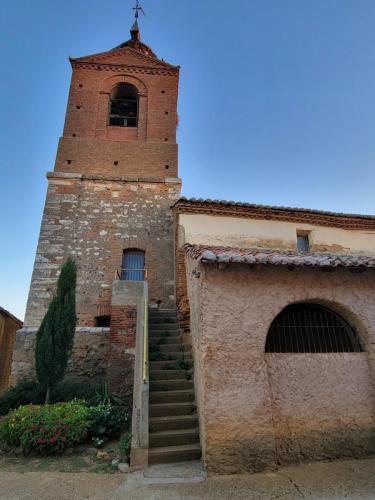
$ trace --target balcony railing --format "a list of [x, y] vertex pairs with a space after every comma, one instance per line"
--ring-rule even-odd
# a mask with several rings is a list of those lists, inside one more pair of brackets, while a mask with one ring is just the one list
[[146, 268], [140, 269], [134, 269], [118, 268], [116, 271], [115, 275], [115, 279], [118, 280], [139, 281], [143, 281], [147, 280], [147, 270]]

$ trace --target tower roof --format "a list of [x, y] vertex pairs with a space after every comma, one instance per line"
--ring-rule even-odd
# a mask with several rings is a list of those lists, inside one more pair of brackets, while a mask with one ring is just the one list
[[131, 37], [130, 39], [114, 48], [117, 49], [128, 47], [132, 48], [138, 51], [147, 56], [157, 58], [156, 54], [153, 51], [150, 47], [145, 44], [141, 42], [141, 37], [137, 19], [136, 18], [130, 31]]

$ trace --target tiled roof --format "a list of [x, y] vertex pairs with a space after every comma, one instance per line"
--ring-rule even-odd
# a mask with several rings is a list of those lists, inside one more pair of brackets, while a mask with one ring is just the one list
[[375, 215], [350, 214], [301, 208], [283, 207], [244, 203], [232, 201], [205, 199], [188, 198], [182, 197], [174, 203], [174, 208], [179, 212], [183, 213], [206, 214], [222, 216], [254, 218], [257, 219], [287, 221], [301, 223], [306, 223], [350, 229], [366, 229], [375, 230]]
[[243, 249], [227, 247], [216, 247], [196, 245], [187, 245], [183, 248], [188, 256], [203, 263], [229, 263], [252, 264], [283, 266], [300, 267], [339, 268], [375, 268], [375, 256], [349, 255], [343, 255], [327, 253], [297, 253], [297, 252], [255, 248]]
[[2, 314], [9, 317], [15, 321], [16, 322], [20, 324], [21, 327], [23, 324], [24, 323], [8, 311], [0, 306], [0, 314]]
[[185, 202], [194, 203], [213, 204], [217, 204], [225, 206], [231, 206], [244, 207], [288, 211], [296, 211], [304, 213], [327, 215], [343, 217], [355, 217], [368, 219], [375, 220], [375, 215], [352, 214], [348, 213], [325, 211], [321, 210], [293, 207], [266, 205], [232, 201], [224, 200], [213, 199], [193, 198], [181, 197], [176, 201], [175, 206], [181, 203]]

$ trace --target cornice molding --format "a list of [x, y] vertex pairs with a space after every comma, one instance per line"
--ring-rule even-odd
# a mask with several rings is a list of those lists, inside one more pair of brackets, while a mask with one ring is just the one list
[[79, 173], [51, 172], [47, 172], [46, 176], [48, 180], [65, 180], [88, 181], [116, 182], [127, 183], [147, 183], [151, 184], [153, 183], [172, 184], [176, 184], [180, 185], [182, 182], [180, 178], [168, 177], [164, 178], [158, 177], [137, 177], [117, 176], [97, 175], [83, 174]]
[[304, 224], [309, 224], [353, 230], [375, 230], [375, 217], [346, 214], [340, 214], [303, 209], [278, 207], [271, 207], [255, 205], [249, 205], [233, 204], [222, 202], [210, 202], [200, 201], [178, 200], [173, 208], [177, 213], [186, 214], [204, 214], [216, 216], [235, 217], [254, 219], [282, 221]]

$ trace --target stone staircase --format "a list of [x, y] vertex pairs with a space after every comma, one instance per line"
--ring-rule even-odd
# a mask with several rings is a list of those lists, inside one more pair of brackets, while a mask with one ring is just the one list
[[149, 357], [150, 363], [149, 426], [149, 464], [180, 462], [199, 459], [201, 455], [197, 414], [195, 400], [193, 376], [193, 363], [190, 345], [183, 343], [178, 324], [176, 310], [150, 310], [149, 319]]

